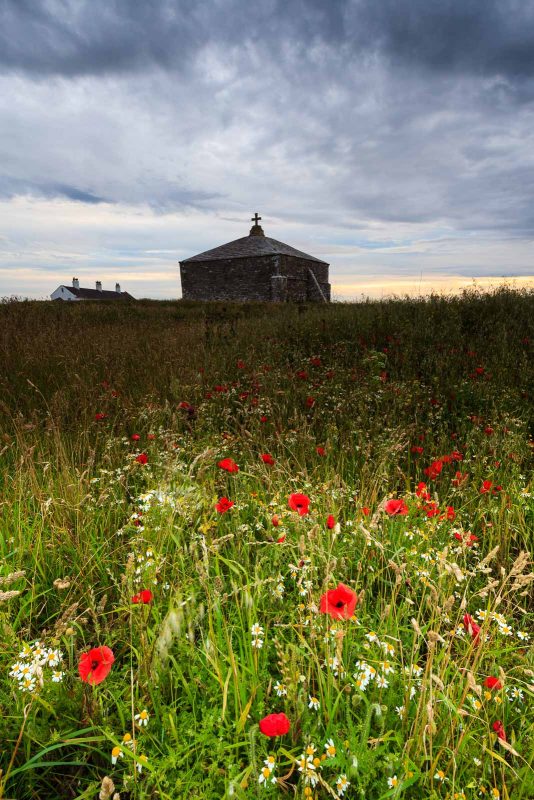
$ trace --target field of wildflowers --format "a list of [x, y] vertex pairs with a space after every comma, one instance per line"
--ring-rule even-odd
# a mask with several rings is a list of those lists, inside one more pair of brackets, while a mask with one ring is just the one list
[[386, 798], [528, 800], [534, 796], [534, 753], [531, 548], [534, 525], [533, 484], [534, 294], [503, 288], [491, 294], [307, 308], [142, 302], [133, 305], [10, 303], [0, 306], [0, 795], [18, 800], [283, 798], [382, 800]]

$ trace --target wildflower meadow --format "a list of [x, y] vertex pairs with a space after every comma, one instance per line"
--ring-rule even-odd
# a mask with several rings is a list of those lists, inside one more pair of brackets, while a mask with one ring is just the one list
[[141, 301], [136, 304], [7, 302], [0, 306], [0, 798], [13, 800], [293, 798], [322, 799], [528, 800], [534, 797], [532, 598], [534, 363], [534, 293], [505, 287], [490, 293], [309, 307]]

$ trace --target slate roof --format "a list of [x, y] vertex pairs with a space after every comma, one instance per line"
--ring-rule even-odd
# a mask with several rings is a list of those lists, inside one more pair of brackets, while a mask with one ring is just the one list
[[249, 235], [191, 257], [180, 263], [186, 263], [217, 260], [222, 259], [245, 258], [268, 255], [284, 255], [297, 257], [316, 262], [327, 264], [327, 262], [312, 256], [274, 239], [261, 235]]
[[132, 300], [136, 299], [127, 292], [118, 292], [110, 290], [100, 290], [85, 288], [76, 288], [72, 286], [63, 285], [66, 289], [77, 297], [81, 299], [108, 300]]

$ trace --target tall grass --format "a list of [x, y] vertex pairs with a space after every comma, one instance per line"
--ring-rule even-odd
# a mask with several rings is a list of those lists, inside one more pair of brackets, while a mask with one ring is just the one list
[[[35, 798], [245, 798], [266, 796], [372, 798], [529, 798], [534, 796], [532, 723], [527, 712], [532, 685], [530, 552], [533, 526], [532, 467], [534, 296], [504, 288], [494, 293], [321, 307], [168, 303], [104, 304], [11, 303], [0, 306], [0, 671], [0, 797]], [[115, 661], [108, 677], [96, 687], [79, 680], [80, 654], [103, 644], [113, 649]], [[56, 666], [39, 665], [26, 692], [12, 666], [35, 658], [18, 654], [35, 640], [63, 655]], [[340, 582], [359, 595], [354, 618], [337, 620], [320, 611], [321, 597]], [[283, 711], [292, 724], [287, 734], [269, 739], [258, 729], [259, 720]], [[302, 517], [288, 507], [288, 496], [296, 491], [310, 497], [310, 512]], [[385, 505], [389, 498], [404, 499], [408, 514], [389, 515]], [[239, 463], [239, 473], [227, 473], [216, 465], [227, 456]], [[214, 509], [221, 496], [235, 503], [225, 514]], [[152, 590], [151, 603], [131, 602], [144, 589]], [[483, 685], [490, 676], [500, 681], [498, 688]], [[147, 727], [135, 716], [146, 709]], [[482, 627], [477, 638], [468, 618]]]

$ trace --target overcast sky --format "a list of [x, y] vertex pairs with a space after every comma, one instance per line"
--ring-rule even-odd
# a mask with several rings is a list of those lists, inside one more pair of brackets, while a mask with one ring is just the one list
[[0, 0], [0, 295], [45, 296], [75, 275], [89, 287], [99, 278], [108, 289], [118, 281], [135, 296], [179, 297], [179, 260], [247, 234], [253, 212], [259, 211], [266, 234], [330, 262], [334, 294], [340, 297], [412, 286], [439, 287], [475, 277], [534, 276], [534, 8], [532, 0], [89, 0]]

